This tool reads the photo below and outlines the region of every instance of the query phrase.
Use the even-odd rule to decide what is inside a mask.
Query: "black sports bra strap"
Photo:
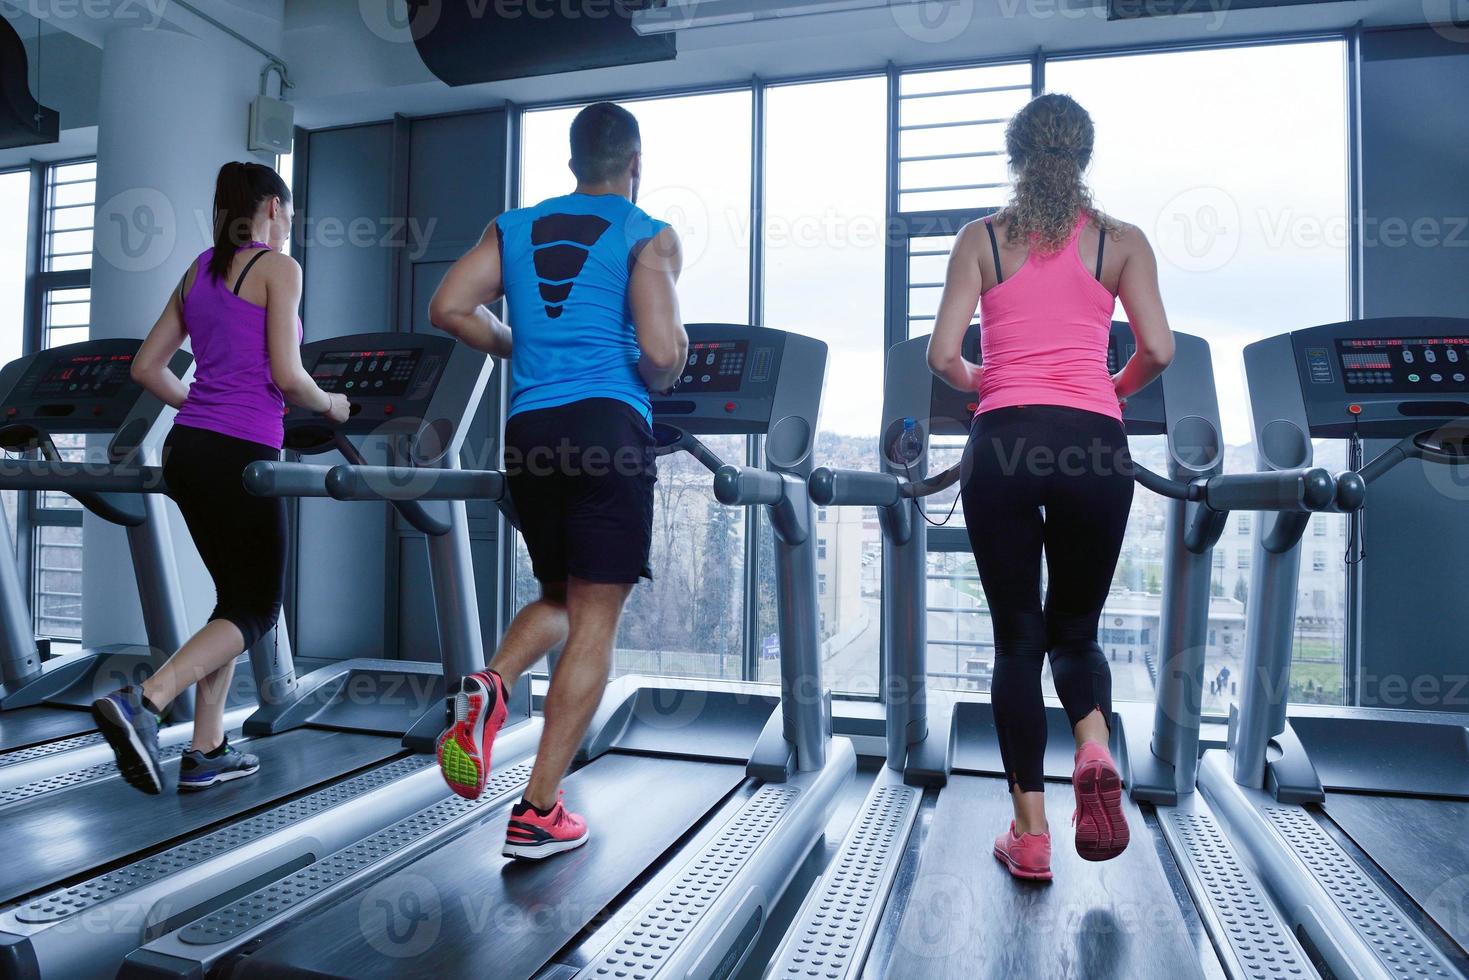
[[[255,264],[270,250],[262,248],[257,250],[257,254],[252,257],[245,265],[235,283],[232,291],[237,297],[239,294],[246,277]]]
[[[987,230],[991,246],[997,279],[997,284],[1004,280],[996,234],[994,230],[992,220],[987,220],[984,223]]]
[[[1098,239],[1098,249],[1096,261],[1095,277],[1100,283],[1102,280],[1102,276],[1103,258],[1106,236],[1104,227],[1099,226]]]

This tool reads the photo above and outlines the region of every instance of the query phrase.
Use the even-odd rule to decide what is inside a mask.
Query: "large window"
[[[26,220],[13,220],[0,227],[0,363],[8,363],[21,355],[24,349],[25,326],[24,322],[29,231]],[[0,211],[15,217],[28,215],[30,204],[30,170],[0,173]],[[17,493],[9,490],[0,492],[0,505],[3,505],[12,543],[16,539]],[[11,560],[13,556],[0,555],[0,560]]]
[[[869,470],[875,465],[880,424],[885,331],[883,271],[885,262],[886,78],[872,77],[769,88],[765,102],[764,286],[762,323],[816,337],[828,344],[828,366],[815,454],[818,465]],[[873,510],[835,507],[816,510],[817,568],[826,589],[817,596],[827,684],[836,691],[876,694],[879,678],[881,535]],[[778,678],[778,640],[773,561],[760,561],[760,680]],[[771,552],[769,528],[761,513],[761,559]]]
[[[1348,317],[1346,45],[1328,41],[1047,62],[1047,90],[1072,93],[1089,110],[1096,124],[1097,144],[1090,179],[1100,208],[1145,230],[1157,253],[1164,300],[1174,329],[1203,336],[1211,344],[1230,473],[1255,469],[1241,359],[1243,345],[1275,333]],[[1118,696],[1150,697],[1160,603],[1163,502],[1153,494],[1139,492],[1103,624],[1116,630],[1103,645],[1112,661]],[[1345,518],[1319,515],[1312,518],[1333,543],[1328,562],[1303,561],[1298,600],[1292,700],[1340,702],[1344,696]],[[1214,574],[1204,694],[1206,711],[1222,714],[1236,697],[1244,648],[1244,615],[1249,596],[1251,535],[1234,533],[1245,515],[1235,515],[1219,546],[1230,554]],[[1145,465],[1164,466],[1162,437],[1132,440],[1134,452]],[[1318,445],[1317,464],[1342,468],[1341,445]]]
[[[90,284],[96,175],[95,160],[49,166],[46,171],[42,266],[39,272],[41,317],[39,341],[44,348],[87,340],[90,334]],[[30,516],[33,527],[32,578],[33,615],[38,635],[67,639],[80,639],[82,616],[82,517],[80,505],[69,495],[53,492],[33,494]],[[61,434],[54,438],[63,459],[78,460],[85,458],[85,436]]]
[[[708,470],[683,453],[659,459],[651,562],[655,577],[636,588],[622,620],[614,671],[738,679],[744,677],[746,532],[745,514],[717,504]],[[678,292],[685,321],[749,322],[752,94],[742,91],[628,103],[640,122],[644,161],[638,205],[674,226],[684,246],[685,262]],[[578,108],[535,111],[524,115],[521,201],[529,204],[571,191],[576,184],[567,167],[569,125]],[[525,549],[517,543],[517,608],[538,594]],[[724,435],[704,441],[725,460],[743,463],[747,454],[747,439]]]

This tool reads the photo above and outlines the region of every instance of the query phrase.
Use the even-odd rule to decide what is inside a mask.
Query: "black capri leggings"
[[[1122,424],[1106,415],[1057,406],[1021,406],[988,411],[975,418],[966,449],[962,498],[968,534],[992,617],[996,651],[992,682],[992,704],[1001,751],[1011,788],[1042,792],[1047,725],[1041,686],[1043,658],[1049,653],[1055,689],[1073,726],[1097,708],[1111,724],[1111,679],[1107,661],[1098,643],[1098,623],[1119,555],[1133,495],[1132,468]],[[1044,605],[1041,596],[1041,563],[1044,554],[1048,576]]]
[[[164,473],[172,499],[177,503],[216,589],[216,605],[209,620],[228,620],[240,629],[246,650],[276,625],[282,602],[286,564],[287,527],[286,508],[283,499],[258,497],[245,491],[241,472],[255,460],[280,460],[280,452],[265,445],[197,428],[175,425],[166,440],[163,453]]]

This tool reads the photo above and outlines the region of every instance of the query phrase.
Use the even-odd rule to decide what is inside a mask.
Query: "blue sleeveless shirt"
[[[641,355],[627,303],[632,268],[641,249],[665,227],[622,196],[573,193],[502,214],[497,220],[503,282],[512,337],[510,416],[593,398],[612,398],[630,405],[651,423],[650,396],[636,368]]]

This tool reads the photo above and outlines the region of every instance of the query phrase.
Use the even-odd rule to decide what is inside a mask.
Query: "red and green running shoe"
[[[478,799],[484,791],[490,770],[493,742],[507,715],[505,687],[498,674],[489,669],[463,677],[453,701],[454,716],[450,726],[439,738],[437,745],[437,759],[444,781],[455,794],[470,800]]]

